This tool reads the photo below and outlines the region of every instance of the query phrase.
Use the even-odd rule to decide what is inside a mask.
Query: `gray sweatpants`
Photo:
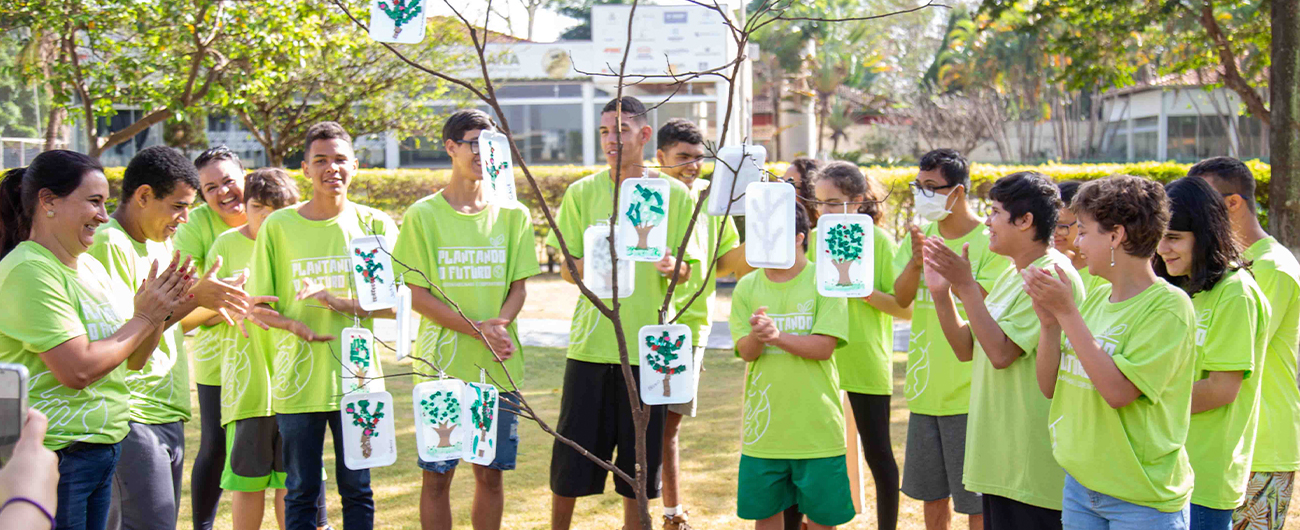
[[[181,493],[184,456],[184,431],[182,422],[154,425],[131,422],[129,433],[121,444],[121,454],[113,481],[109,518],[106,530],[176,530]]]

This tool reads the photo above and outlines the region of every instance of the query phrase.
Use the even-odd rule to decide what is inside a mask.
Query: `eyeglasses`
[[[1060,235],[1064,235],[1068,234],[1071,228],[1078,223],[1077,219],[1076,221],[1069,223],[1060,223],[1056,224],[1055,230],[1056,234]]]
[[[934,197],[936,191],[955,187],[958,184],[949,184],[941,186],[927,187],[915,181],[908,184],[913,190],[919,192],[926,197]]]
[[[479,154],[480,150],[478,142],[476,138],[475,140],[453,140],[455,143],[463,145],[468,144],[470,145],[470,149],[473,154]]]

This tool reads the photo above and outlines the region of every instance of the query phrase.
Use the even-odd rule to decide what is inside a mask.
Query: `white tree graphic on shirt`
[[[768,391],[771,387],[771,383],[761,386],[762,372],[753,371],[747,386],[747,398],[744,407],[743,444],[748,445],[756,443],[762,439],[768,429],[771,419],[771,404],[768,397]]]
[[[297,395],[306,388],[312,377],[310,347],[307,343],[288,333],[283,333],[275,347],[276,355],[274,365],[275,377],[273,383],[273,390],[275,398],[279,400],[289,399]]]
[[[251,359],[249,355],[249,343],[245,342],[242,348],[239,348],[239,341],[231,337],[223,337],[218,341],[211,341],[219,344],[219,351],[231,350],[231,355],[223,360],[221,380],[222,398],[221,402],[223,408],[233,407],[246,391],[250,383],[251,375]]]
[[[928,355],[930,344],[924,337],[926,329],[912,334],[909,341],[909,351],[916,351],[915,360],[909,359],[909,364],[905,376],[904,391],[906,399],[913,400],[927,389],[930,376],[930,361]],[[924,339],[924,346],[920,345]]]

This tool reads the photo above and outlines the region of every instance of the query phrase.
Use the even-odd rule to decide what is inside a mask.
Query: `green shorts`
[[[763,520],[778,514],[797,503],[800,511],[817,524],[828,526],[838,526],[849,522],[855,517],[845,456],[840,456],[810,459],[767,459],[742,455],[740,459],[737,502],[737,517],[749,520]]]
[[[237,420],[226,425],[226,444],[227,454],[220,483],[221,487],[226,490],[242,492],[259,492],[269,489],[285,489],[285,474],[279,447],[281,442],[274,417],[257,417]]]

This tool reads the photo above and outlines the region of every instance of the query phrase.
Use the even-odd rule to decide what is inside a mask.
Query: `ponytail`
[[[92,171],[103,173],[103,168],[95,159],[83,154],[66,150],[50,150],[42,153],[35,157],[26,169],[13,169],[6,172],[0,184],[0,258],[4,257],[21,242],[29,239],[33,221],[32,217],[41,190],[48,190],[56,197],[66,197],[80,186],[84,176]]]
[[[27,239],[30,229],[27,216],[23,212],[21,193],[21,184],[26,170],[25,166],[6,171],[3,178],[0,182],[0,257],[7,255],[20,242]]]

